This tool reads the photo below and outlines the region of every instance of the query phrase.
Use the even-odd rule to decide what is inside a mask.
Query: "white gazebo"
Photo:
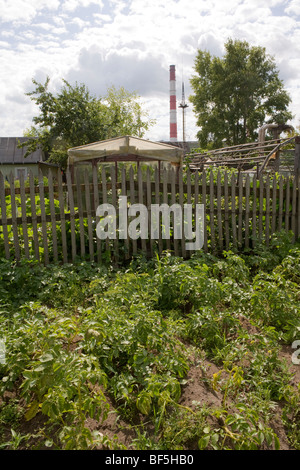
[[[68,165],[71,171],[77,165],[89,163],[95,165],[103,163],[114,163],[117,169],[118,162],[136,162],[139,167],[139,163],[157,163],[159,171],[160,171],[162,161],[176,167],[182,166],[184,151],[177,146],[143,139],[137,137],[127,136],[122,136],[77,147],[68,149]]]

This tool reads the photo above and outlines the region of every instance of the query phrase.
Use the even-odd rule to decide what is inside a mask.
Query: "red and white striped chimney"
[[[170,141],[173,142],[177,142],[177,116],[176,95],[176,78],[175,65],[170,65]]]

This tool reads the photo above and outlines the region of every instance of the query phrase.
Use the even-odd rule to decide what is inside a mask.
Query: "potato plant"
[[[279,233],[275,243],[268,247],[259,246],[242,254],[227,251],[218,257],[200,252],[187,260],[174,257],[169,253],[151,260],[139,256],[121,267],[84,262],[67,265],[53,264],[44,267],[33,261],[22,261],[18,264],[2,258],[0,262],[0,337],[5,345],[5,360],[0,361],[0,447],[7,449],[159,449],[163,450],[184,449],[259,449],[300,448],[299,407],[300,385],[294,382],[291,358],[284,360],[281,352],[300,337],[299,281],[300,251],[299,243],[292,245]],[[198,373],[199,385],[206,394],[213,393],[220,398],[215,404],[185,399],[192,384],[189,373]],[[125,442],[104,425],[112,414],[116,416],[117,426],[131,433],[130,442]],[[285,441],[277,432],[278,419],[285,434]],[[213,364],[215,373],[208,373]]]

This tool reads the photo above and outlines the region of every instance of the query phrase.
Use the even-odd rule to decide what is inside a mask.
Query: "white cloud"
[[[103,6],[103,4],[101,0],[67,0],[63,1],[62,6],[63,10],[70,12],[74,12],[77,8],[82,7],[86,7],[86,8],[94,4],[99,6],[101,9]]]
[[[46,9],[52,11],[57,9],[60,4],[60,0],[0,0],[0,21],[6,22],[29,23],[37,14],[40,10]]]
[[[291,0],[287,8],[285,8],[285,12],[290,15],[300,16],[300,5],[298,0]]]
[[[15,0],[13,3],[9,0],[0,0],[0,21],[5,22],[9,22],[20,21],[24,23],[28,22],[35,17],[36,13],[36,8],[24,0]]]

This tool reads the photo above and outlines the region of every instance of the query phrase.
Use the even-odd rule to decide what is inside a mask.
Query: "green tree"
[[[44,154],[45,159],[50,162],[59,164],[62,168],[66,168],[67,158],[67,149],[73,147],[124,135],[133,135],[142,137],[148,128],[155,123],[142,108],[138,94],[126,91],[122,86],[119,90],[114,87],[108,88],[106,96],[101,99],[91,95],[87,87],[83,84],[77,84],[73,86],[65,80],[59,93],[55,95],[49,91],[50,78],[48,76],[44,85],[32,79],[35,88],[33,92],[26,93],[39,108],[39,115],[33,118],[34,125],[23,133],[29,140],[19,145],[27,148],[25,157],[40,147]]]
[[[256,140],[258,128],[265,123],[274,123],[283,124],[293,117],[288,110],[288,106],[291,100],[281,80],[273,58],[267,54],[264,47],[252,47],[245,41],[229,39],[225,44],[225,55],[221,58],[213,56],[208,51],[198,50],[194,67],[196,74],[191,77],[191,84],[194,94],[190,97],[200,130],[197,135],[202,148],[214,148],[221,147],[225,140],[227,145],[234,145]]]

